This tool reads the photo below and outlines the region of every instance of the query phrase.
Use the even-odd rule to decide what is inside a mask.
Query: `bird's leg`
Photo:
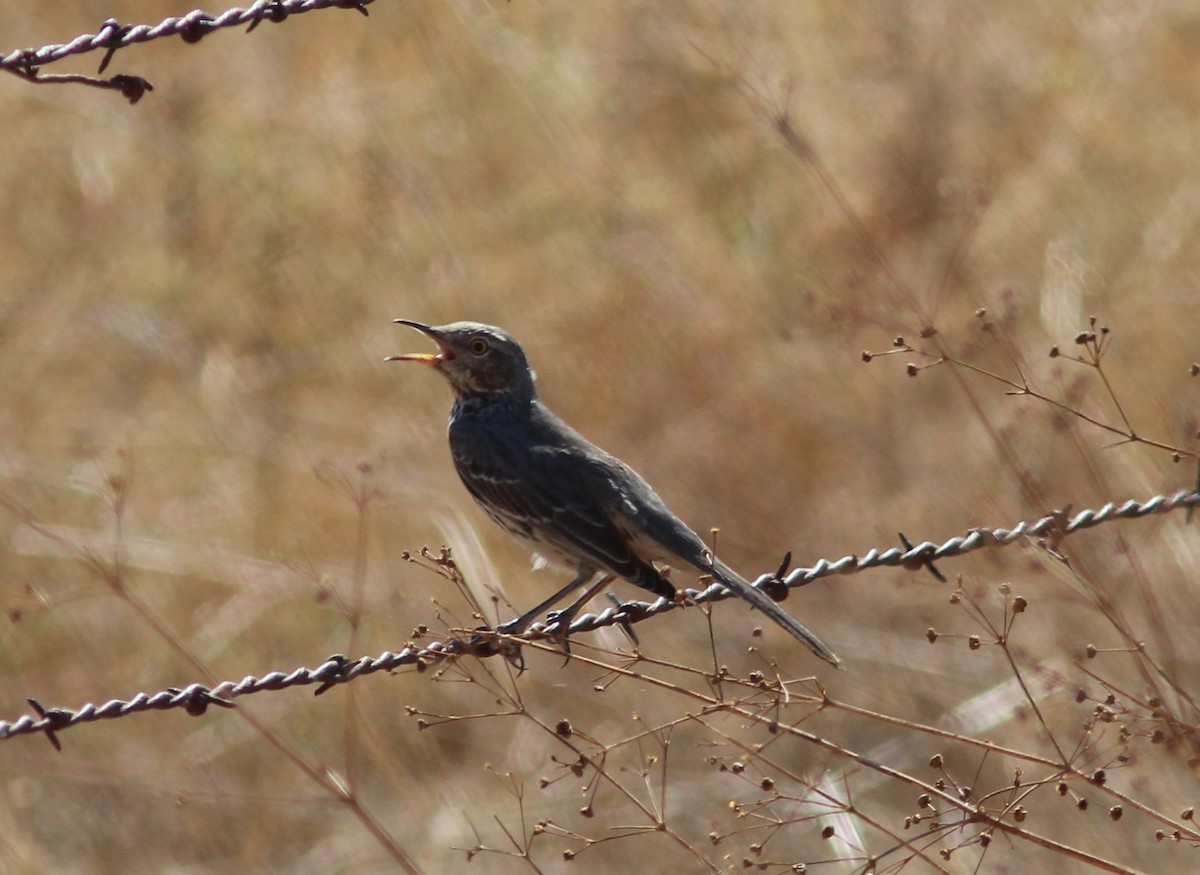
[[[605,574],[585,591],[584,594],[567,607],[547,614],[547,623],[558,623],[558,631],[556,636],[559,640],[564,652],[569,660],[570,650],[568,634],[570,625],[583,606],[597,594],[615,578],[613,574]]]
[[[547,622],[558,622],[564,636],[567,628],[585,604],[597,594],[615,578],[613,574],[605,574],[595,583],[591,586],[574,602],[565,608],[547,614]]]
[[[589,581],[595,575],[594,571],[586,570],[578,573],[576,577],[567,585],[547,599],[515,619],[500,625],[496,627],[496,631],[504,634],[517,635],[523,632],[544,612],[563,599],[573,591]]]

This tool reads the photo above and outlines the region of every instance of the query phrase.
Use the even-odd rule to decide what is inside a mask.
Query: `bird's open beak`
[[[384,361],[415,361],[437,368],[442,362],[451,360],[455,357],[453,352],[444,341],[437,329],[426,324],[410,320],[400,319],[394,319],[394,323],[408,326],[421,332],[436,342],[439,347],[439,352],[435,354],[416,353],[387,356]]]

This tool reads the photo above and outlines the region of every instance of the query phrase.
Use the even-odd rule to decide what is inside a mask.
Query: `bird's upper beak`
[[[415,321],[403,319],[394,319],[393,323],[409,326],[421,332],[436,342],[439,347],[439,352],[435,354],[415,353],[387,356],[384,361],[417,361],[436,368],[443,362],[455,358],[455,354],[435,327]]]

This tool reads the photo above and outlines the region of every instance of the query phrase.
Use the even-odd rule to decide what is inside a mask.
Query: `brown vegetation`
[[[370,18],[334,10],[186,46],[172,39],[120,52],[111,66],[146,76],[156,89],[133,108],[110,92],[0,78],[0,205],[5,237],[0,265],[0,719],[25,713],[25,697],[61,706],[401,648],[422,623],[435,635],[479,624],[444,569],[403,557],[449,544],[463,585],[495,620],[557,586],[473,506],[446,457],[447,389],[429,374],[381,363],[415,342],[390,319],[491,321],[515,332],[534,361],[543,397],[574,426],[639,469],[699,532],[718,526],[721,556],[753,578],[793,551],[797,564],[926,539],[1195,484],[1200,258],[1200,166],[1195,159],[1200,21],[1190,6],[923,4],[417,2],[372,4]],[[528,647],[522,676],[497,659],[365,679],[314,698],[301,690],[243,699],[236,710],[141,715],[66,731],[61,754],[38,737],[0,742],[0,858],[6,871],[419,872],[498,872],[871,871],[952,872],[1196,871],[1198,532],[1178,513],[943,562],[944,584],[925,571],[879,571],[821,581],[792,594],[786,605],[839,651],[848,671],[836,673],[736,602],[675,612],[639,626],[641,660],[616,629],[580,637],[573,661]],[[153,22],[186,6],[124,1],[28,5],[3,0],[4,49],[66,39],[108,18]],[[62,66],[94,72],[93,55]]]

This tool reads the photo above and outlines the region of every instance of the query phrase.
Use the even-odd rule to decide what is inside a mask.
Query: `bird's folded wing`
[[[494,439],[473,446],[469,459],[456,452],[454,461],[461,479],[478,503],[506,529],[547,545],[583,564],[612,573],[659,595],[674,596],[674,588],[662,578],[650,563],[636,554],[625,532],[614,521],[614,516],[590,481],[590,473],[560,449],[510,447]]]

